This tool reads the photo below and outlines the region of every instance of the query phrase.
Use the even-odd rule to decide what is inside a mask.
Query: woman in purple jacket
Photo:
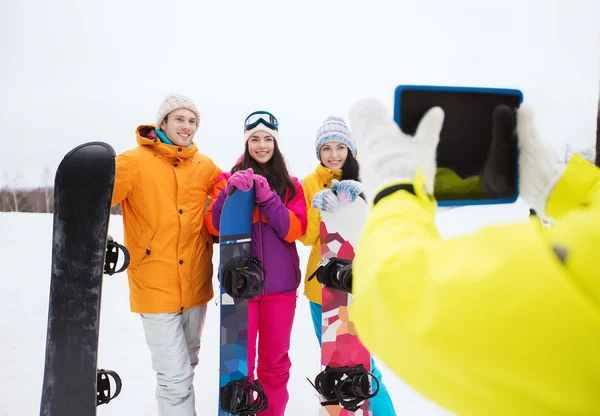
[[[258,334],[258,359],[257,376],[268,398],[268,407],[261,415],[283,416],[289,397],[287,389],[291,364],[289,356],[290,338],[296,305],[297,291],[301,278],[298,255],[295,243],[305,232],[307,223],[305,198],[298,179],[289,175],[282,155],[278,146],[278,122],[272,114],[263,111],[253,113],[246,119],[244,132],[245,138],[245,152],[231,171],[223,173],[214,188],[206,218],[208,228],[214,235],[218,235],[221,213],[228,192],[233,186],[244,192],[254,185],[256,202],[253,218],[251,251],[250,255],[260,260],[266,272],[263,293],[252,298],[249,303],[248,338],[248,372],[250,380],[254,379],[256,356],[256,343]]]

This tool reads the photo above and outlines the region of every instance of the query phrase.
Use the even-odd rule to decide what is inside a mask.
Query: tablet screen
[[[499,138],[493,143],[493,113],[497,106],[504,104],[514,111],[523,99],[519,90],[490,89],[457,87],[439,87],[399,86],[396,90],[395,118],[403,132],[411,135],[415,133],[419,122],[428,109],[435,106],[441,107],[445,113],[444,122],[437,151],[437,170],[434,195],[438,201],[462,201],[461,205],[473,200],[494,203],[513,202],[518,197],[517,170],[517,149],[516,136]]]

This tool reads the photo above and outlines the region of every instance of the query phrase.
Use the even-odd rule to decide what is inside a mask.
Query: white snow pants
[[[153,368],[157,375],[157,384],[156,395],[159,412],[159,416],[196,416],[193,381],[194,377],[194,370],[198,362],[198,356],[200,348],[200,340],[206,317],[207,306],[203,305],[179,313],[141,314],[146,341],[150,350]]]

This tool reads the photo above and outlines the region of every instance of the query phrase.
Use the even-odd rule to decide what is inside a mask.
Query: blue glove
[[[344,180],[340,182],[333,180],[338,183],[336,183],[334,192],[337,194],[338,200],[340,204],[349,204],[353,203],[362,191],[362,186],[360,182],[353,180]],[[332,183],[332,190],[335,186]]]
[[[331,213],[336,211],[339,207],[339,203],[338,198],[335,194],[331,189],[324,189],[316,194],[313,198],[312,203],[312,207],[321,211],[327,212]]]

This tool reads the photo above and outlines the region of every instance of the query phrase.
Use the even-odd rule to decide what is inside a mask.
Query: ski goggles
[[[278,126],[279,124],[275,116],[268,112],[264,111],[257,111],[250,114],[246,119],[244,123],[244,127],[245,131],[250,130],[256,127],[260,123],[262,123],[269,128],[274,130],[278,130]]]

